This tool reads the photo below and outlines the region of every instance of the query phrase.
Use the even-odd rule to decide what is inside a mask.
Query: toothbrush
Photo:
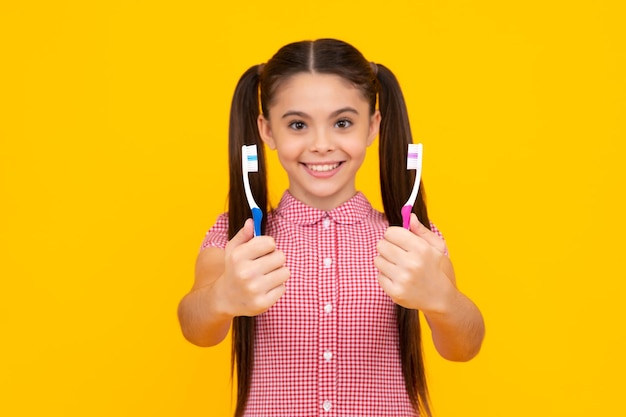
[[[407,166],[407,170],[416,170],[415,181],[410,197],[401,210],[403,221],[403,227],[408,230],[410,227],[410,217],[418,192],[421,178],[423,147],[421,143],[417,144],[408,144]]]
[[[249,172],[258,172],[258,166],[257,145],[242,145],[242,172],[245,192],[247,200],[251,210],[254,223],[254,236],[261,236],[261,223],[263,215],[261,210],[258,206],[253,197],[250,187],[248,175]]]

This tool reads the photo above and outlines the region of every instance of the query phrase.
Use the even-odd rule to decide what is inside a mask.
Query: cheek
[[[299,158],[301,151],[298,147],[296,142],[292,141],[281,141],[277,143],[276,151],[279,159],[282,163],[292,161]]]
[[[362,132],[357,136],[356,136],[350,141],[349,148],[352,155],[356,158],[357,156],[364,157],[366,153],[367,149],[370,144],[368,140],[369,138],[367,130],[364,135],[364,132]]]

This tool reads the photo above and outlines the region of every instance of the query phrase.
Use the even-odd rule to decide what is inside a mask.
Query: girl
[[[229,209],[208,232],[197,260],[195,284],[179,305],[179,319],[185,337],[194,344],[207,347],[220,343],[232,327],[233,361],[239,386],[235,416],[413,416],[430,413],[422,358],[418,310],[426,316],[437,352],[449,360],[463,361],[473,358],[480,349],[484,332],[482,317],[476,306],[456,288],[455,275],[442,238],[429,220],[421,186],[408,231],[401,227],[401,208],[411,191],[415,173],[406,169],[407,148],[412,139],[405,104],[397,79],[384,65],[368,62],[357,49],[339,40],[323,39],[289,44],[280,49],[266,64],[255,65],[243,74],[236,88],[232,104],[229,135],[230,175]],[[384,214],[373,209],[364,195],[355,189],[355,176],[374,137],[379,136],[380,175]],[[242,181],[241,154],[243,145],[257,144],[259,172],[250,174],[252,192],[263,213],[262,236],[255,237]],[[267,212],[267,191],[263,146],[276,151],[290,183],[277,208]]]

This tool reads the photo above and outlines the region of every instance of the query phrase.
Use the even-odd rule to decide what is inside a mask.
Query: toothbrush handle
[[[251,209],[254,223],[254,236],[260,236],[261,234],[261,223],[263,216],[262,212],[259,208],[255,207]]]
[[[410,229],[410,217],[412,212],[413,206],[411,205],[406,205],[402,207],[401,212],[403,220],[403,226],[406,230]]]

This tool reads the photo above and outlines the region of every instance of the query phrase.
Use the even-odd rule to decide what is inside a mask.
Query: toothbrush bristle
[[[257,145],[249,145],[244,148],[246,149],[247,167],[248,172],[257,172],[258,170],[258,164]]]
[[[421,148],[420,144],[408,144],[407,165],[407,170],[414,170],[418,169],[419,165],[419,160],[421,152]]]

